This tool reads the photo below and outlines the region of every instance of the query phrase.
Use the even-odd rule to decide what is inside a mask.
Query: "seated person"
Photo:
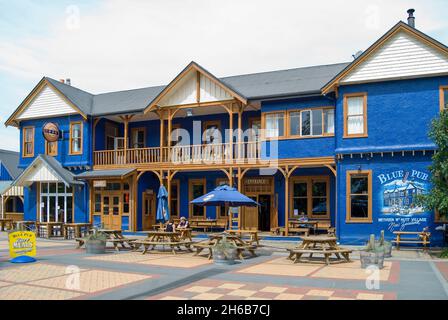
[[[177,227],[177,228],[182,229],[189,228],[189,223],[187,219],[185,217],[181,217],[180,221]]]
[[[165,231],[168,232],[175,232],[175,230],[176,228],[174,223],[172,219],[171,218],[167,224],[166,223]]]
[[[298,221],[301,222],[307,222],[309,221],[308,217],[304,214],[302,213],[299,218]],[[301,224],[301,225],[298,226],[302,228],[304,228],[308,226],[306,225]]]

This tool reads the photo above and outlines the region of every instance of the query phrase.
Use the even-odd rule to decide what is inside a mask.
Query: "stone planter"
[[[360,251],[360,254],[361,268],[365,269],[370,266],[375,266],[379,268],[379,269],[383,269],[384,267],[384,251]]]
[[[384,258],[391,258],[392,256],[392,244],[390,242],[386,242],[386,241],[382,243],[380,242],[375,242],[375,246],[376,248],[380,248],[380,247],[384,248]]]
[[[101,240],[88,240],[85,245],[86,247],[86,252],[89,254],[104,254],[106,251],[106,242]]]
[[[215,264],[222,265],[231,265],[235,264],[236,257],[236,253],[237,253],[235,249],[228,250],[224,250],[226,251],[220,249],[212,248],[213,256],[213,260]]]

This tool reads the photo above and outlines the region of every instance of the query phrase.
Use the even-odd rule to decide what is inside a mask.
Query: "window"
[[[264,124],[265,130],[265,137],[268,138],[275,138],[284,137],[285,135],[285,112],[281,112],[277,113],[270,113],[264,114],[265,126]]]
[[[140,148],[145,148],[146,144],[146,132],[145,128],[133,128],[131,131],[131,148],[135,148],[133,149]]]
[[[46,150],[46,154],[50,156],[57,156],[58,152],[58,142],[56,141],[52,142],[46,141],[45,144]]]
[[[24,127],[23,130],[23,157],[33,157],[34,155],[34,131],[35,131],[34,127]]]
[[[334,108],[314,108],[309,110],[294,111],[290,111],[288,115],[289,117],[288,121],[289,125],[289,137],[312,137],[327,136],[334,135]]]
[[[190,180],[189,183],[189,200],[190,202],[195,199],[204,195],[205,193],[205,187],[206,183],[205,179],[201,179],[199,180]],[[190,217],[193,218],[205,218],[205,207],[202,207],[195,205],[190,204]]]
[[[372,176],[371,171],[347,171],[347,209],[347,222],[363,222],[372,223]]]
[[[203,141],[207,144],[220,143],[222,142],[221,129],[221,125],[220,121],[205,121],[203,127],[203,132],[204,130],[203,137]]]
[[[83,141],[82,132],[82,122],[74,122],[70,124],[70,154],[73,155],[77,155],[82,154],[82,139]]]
[[[73,191],[71,187],[67,187],[64,183],[41,183],[40,200],[40,222],[60,222],[69,223],[73,222]]]
[[[170,210],[170,214],[175,217],[179,217],[180,213],[180,185],[179,180],[173,180],[171,183],[171,197]]]
[[[344,137],[367,137],[367,94],[352,94],[344,96]]]
[[[102,210],[102,200],[101,193],[95,193],[94,198],[94,213],[97,214],[101,214]]]
[[[306,215],[311,218],[323,218],[327,219],[330,217],[329,202],[329,177],[292,177],[291,200],[292,202],[290,216],[295,218],[301,215]]]
[[[118,127],[109,122],[105,124],[105,142],[106,150],[114,150],[115,148],[115,140],[117,136],[118,138]]]
[[[261,129],[261,119],[259,118],[251,118],[249,121],[249,129],[252,129],[249,139],[249,141],[254,142],[255,142],[259,141]]]
[[[228,214],[228,212],[226,212],[226,210],[225,206],[220,206],[216,208],[217,212],[216,217],[218,218],[222,218],[226,219]],[[229,183],[228,179],[224,178],[221,178],[216,180],[216,187],[218,187],[224,185],[229,185]]]
[[[440,109],[441,111],[448,110],[448,86],[444,86],[440,87]]]

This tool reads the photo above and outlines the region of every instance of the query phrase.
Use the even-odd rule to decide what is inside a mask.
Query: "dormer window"
[[[355,94],[348,94],[344,96],[344,138],[354,138],[367,137],[367,94],[363,93],[359,93]]]

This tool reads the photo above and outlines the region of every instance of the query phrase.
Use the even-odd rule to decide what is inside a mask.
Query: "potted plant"
[[[392,256],[392,243],[388,241],[385,240],[385,233],[383,229],[381,232],[380,239],[376,244],[377,247],[382,247],[384,250],[384,257],[387,258],[391,258]]]
[[[228,265],[235,264],[235,261],[237,257],[237,248],[234,243],[228,241],[227,236],[223,235],[222,239],[213,246],[212,249],[214,263],[219,264],[223,264]]]
[[[86,239],[86,252],[89,254],[104,254],[106,251],[107,235],[104,233],[98,231],[98,230],[94,229],[92,234],[89,235]]]
[[[372,265],[377,267],[381,270],[384,266],[384,247],[380,246],[379,242],[375,243],[375,236],[372,234],[366,248],[360,251],[361,267],[364,269]]]

